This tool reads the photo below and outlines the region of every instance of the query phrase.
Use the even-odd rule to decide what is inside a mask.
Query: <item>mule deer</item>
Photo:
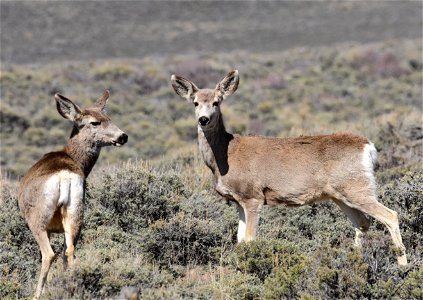
[[[42,265],[39,279],[33,299],[39,299],[51,265],[55,257],[49,239],[51,233],[65,233],[65,247],[63,255],[65,269],[73,264],[75,247],[82,223],[84,206],[85,182],[87,177],[95,164],[100,153],[101,147],[110,145],[121,146],[127,142],[128,136],[115,125],[105,113],[105,107],[110,93],[106,91],[92,106],[82,110],[70,100],[56,93],[55,98],[58,112],[65,118],[73,122],[74,126],[70,138],[62,151],[48,153],[32,167],[28,171],[21,181],[18,193],[18,200],[19,206],[40,248],[42,257]]]
[[[397,258],[399,265],[405,265],[407,261],[404,247],[400,233],[397,213],[377,202],[373,169],[376,158],[376,149],[368,139],[348,133],[336,133],[331,135],[303,136],[292,138],[278,138],[258,136],[241,136],[228,133],[225,129],[220,108],[222,101],[237,90],[239,82],[238,70],[233,70],[213,89],[199,89],[192,81],[172,74],[171,83],[176,93],[195,105],[195,114],[198,121],[198,142],[200,152],[205,163],[213,171],[216,191],[222,196],[237,203],[239,215],[238,242],[255,240],[260,208],[264,205],[274,206],[281,205],[288,207],[300,206],[324,200],[333,200],[349,218],[355,228],[355,245],[360,247],[360,237],[371,226],[367,214],[386,224],[394,243],[402,252]]]

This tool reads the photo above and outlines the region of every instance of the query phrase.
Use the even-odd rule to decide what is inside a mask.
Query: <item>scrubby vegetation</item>
[[[192,145],[196,137],[196,130],[192,106],[175,96],[170,86],[170,74],[175,73],[191,78],[199,87],[213,87],[230,69],[239,68],[241,81],[238,92],[223,105],[223,112],[229,129],[240,134],[259,134],[281,136],[331,132],[345,130],[363,134],[375,141],[378,148],[390,148],[381,156],[380,163],[383,167],[400,166],[417,160],[422,135],[421,124],[421,83],[422,79],[421,40],[407,40],[395,42],[363,45],[345,44],[329,48],[300,48],[280,53],[264,54],[243,53],[214,56],[185,56],[131,60],[89,61],[91,62],[7,67],[1,71],[1,126],[2,154],[0,163],[3,172],[14,178],[22,176],[29,166],[46,152],[63,146],[70,132],[70,124],[57,113],[53,96],[54,92],[60,92],[82,106],[89,104],[107,88],[112,91],[108,110],[114,122],[128,133],[129,141],[126,146],[101,155],[99,164],[115,163],[122,160],[138,158],[146,159],[159,158]]]
[[[423,233],[420,213],[423,209],[422,170],[414,168],[396,169],[393,176],[382,171],[378,179],[391,177],[379,190],[380,201],[400,212],[401,228],[410,262],[406,268],[398,268],[389,235],[381,224],[375,222],[364,242],[363,252],[353,248],[353,229],[339,209],[330,203],[295,209],[265,209],[259,227],[260,239],[254,242],[236,245],[237,214],[234,207],[228,205],[218,197],[197,187],[193,182],[204,171],[201,161],[191,159],[189,164],[184,163],[185,173],[182,177],[172,169],[162,166],[152,166],[144,162],[134,165],[123,165],[98,172],[89,185],[85,223],[77,249],[77,263],[75,269],[66,273],[62,272],[62,263],[60,258],[53,265],[46,293],[47,298],[72,298],[115,297],[124,286],[133,286],[141,291],[143,299],[223,298],[246,299],[351,299],[417,299],[422,297],[422,245]],[[37,246],[19,212],[16,203],[14,187],[9,183],[3,187],[3,203],[0,214],[2,227],[0,297],[5,298],[26,297],[31,295],[39,267],[40,258]],[[57,237],[52,239],[55,251],[62,252],[62,239]],[[173,164],[179,165],[186,160],[180,157],[173,160]]]
[[[51,266],[45,298],[116,298],[124,286],[135,287],[145,299],[423,299],[423,189],[421,108],[422,80],[421,39],[379,44],[357,45],[341,45],[331,48],[298,49],[267,55],[245,53],[217,56],[159,58],[146,60],[124,60],[14,67],[1,71],[1,93],[2,187],[0,204],[0,299],[31,298],[41,261],[37,245],[19,212],[16,200],[17,180],[43,153],[63,145],[70,130],[69,125],[56,112],[52,95],[57,90],[84,106],[105,88],[112,89],[109,111],[116,124],[128,132],[129,145],[103,153],[88,182],[84,228],[76,250],[76,266],[72,271],[63,272],[60,258]],[[174,96],[168,82],[173,71],[189,77],[200,86],[213,86],[229,69],[240,69],[241,81],[238,92],[222,106],[227,125],[235,132],[283,136],[348,130],[365,135],[374,141],[379,151],[377,174],[379,200],[399,213],[401,230],[410,264],[402,269],[396,265],[395,251],[386,227],[374,220],[360,252],[352,247],[354,231],[349,221],[335,205],[324,203],[294,209],[264,208],[259,223],[259,240],[246,244],[236,245],[237,214],[235,208],[213,192],[210,173],[199,158],[195,145],[196,128],[191,105]],[[53,247],[58,254],[62,252],[62,237],[52,235]]]

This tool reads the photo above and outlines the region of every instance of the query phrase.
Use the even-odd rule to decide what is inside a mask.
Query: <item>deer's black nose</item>
[[[210,120],[209,118],[203,116],[199,118],[199,122],[201,126],[205,126],[205,125],[209,124]]]
[[[124,133],[123,134],[119,136],[118,141],[118,143],[123,144],[125,144],[128,140],[128,135]]]

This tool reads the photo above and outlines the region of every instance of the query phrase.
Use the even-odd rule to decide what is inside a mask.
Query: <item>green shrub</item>
[[[255,274],[260,280],[264,281],[266,277],[274,273],[280,269],[288,270],[298,265],[306,262],[306,259],[293,244],[287,242],[274,240],[258,240],[250,242],[238,244],[234,250],[234,255],[231,259],[231,264],[242,272],[246,272],[251,274]]]
[[[392,180],[381,189],[380,197],[380,201],[387,206],[399,213],[400,219],[400,228],[404,244],[407,248],[412,249],[419,247],[423,244],[423,170],[418,168],[410,171],[398,169],[396,174],[391,175]],[[379,228],[383,226],[383,224],[379,224]]]
[[[307,273],[308,271],[305,260],[302,262],[289,267],[285,267],[277,268],[274,274],[266,278],[264,284],[264,292],[263,299],[289,299],[298,298],[301,294],[302,289],[303,291],[302,282],[303,278],[308,275]]]
[[[181,211],[167,220],[160,220],[150,226],[145,239],[145,248],[147,253],[160,264],[169,266],[173,264],[179,265],[196,264],[214,264],[218,262],[221,256],[234,241],[236,237],[236,221],[234,209],[228,208],[223,201],[207,198],[202,195],[194,195],[183,202],[180,207]]]
[[[32,280],[36,275],[40,267],[40,259],[39,248],[18,208],[16,193],[16,188],[10,185],[2,179],[1,185],[0,218],[0,275],[0,298],[20,298],[27,295],[33,287]]]
[[[401,299],[423,299],[423,265],[419,265],[421,266],[416,270],[410,273],[407,277],[403,282],[403,284],[398,287],[397,286],[396,294],[398,294]]]
[[[202,289],[206,289],[210,290],[213,299],[232,299],[247,300],[260,299],[263,292],[262,282],[253,274],[247,274],[231,270],[223,269],[221,272],[218,268],[215,273],[215,277]],[[196,294],[194,290],[191,297],[195,297]]]
[[[163,221],[158,221],[150,227],[146,239],[145,249],[156,261],[162,265],[170,265],[175,264],[180,265],[216,263],[218,259],[219,249],[223,241],[223,234],[212,220],[205,220],[199,219],[181,212],[167,222]]]
[[[319,244],[326,243],[335,246],[339,246],[342,240],[352,238],[354,233],[354,229],[351,223],[345,214],[333,203],[329,202],[325,202],[297,208],[269,208],[265,207],[262,211],[260,218],[258,235],[261,238],[284,240],[295,243],[301,250],[311,254]]]
[[[318,294],[323,298],[344,298],[351,297],[355,299],[367,298],[368,294],[367,284],[368,270],[368,266],[365,262],[359,250],[354,248],[338,249],[327,247],[320,247],[310,259],[312,263],[309,270],[312,274],[311,279],[314,281],[312,285],[318,288]],[[309,288],[309,292],[313,291]]]
[[[109,174],[105,174],[96,187],[89,187],[87,194],[88,201],[88,214],[85,222],[86,226],[97,226],[102,224],[115,225],[127,232],[136,233],[155,221],[161,219],[165,219],[178,210],[178,199],[187,195],[187,192],[179,177],[174,174],[165,174],[155,171],[150,168],[141,168],[136,166],[132,167],[128,165],[128,167]]]

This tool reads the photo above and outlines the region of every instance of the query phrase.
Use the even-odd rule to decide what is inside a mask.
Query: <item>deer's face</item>
[[[215,124],[216,120],[220,115],[220,104],[223,99],[215,90],[209,89],[204,89],[197,92],[194,97],[193,102],[195,109],[195,113],[197,121],[200,126],[205,127],[211,126]]]
[[[199,125],[203,128],[212,127],[217,121],[220,115],[220,105],[225,98],[235,92],[239,83],[238,71],[234,70],[227,74],[227,75],[223,80],[218,83],[215,89],[200,89],[191,81],[180,76],[172,75],[171,80],[172,86],[177,94],[193,103],[195,107],[195,114]]]
[[[94,144],[99,147],[114,145],[112,146],[120,146],[126,143],[128,139],[127,135],[115,125],[107,115],[105,111],[105,106],[109,96],[109,92],[107,90],[103,96],[98,99],[94,105],[83,110],[82,110],[75,104],[72,101],[61,95],[57,94],[55,96],[58,112],[64,117],[74,122],[75,127],[72,134],[79,134],[87,143]]]
[[[113,145],[114,146],[121,146],[127,142],[128,136],[114,124],[108,116],[103,112],[99,109],[93,108],[88,108],[83,110],[81,114],[81,119],[75,122],[80,134],[90,140],[98,146],[100,147]]]

